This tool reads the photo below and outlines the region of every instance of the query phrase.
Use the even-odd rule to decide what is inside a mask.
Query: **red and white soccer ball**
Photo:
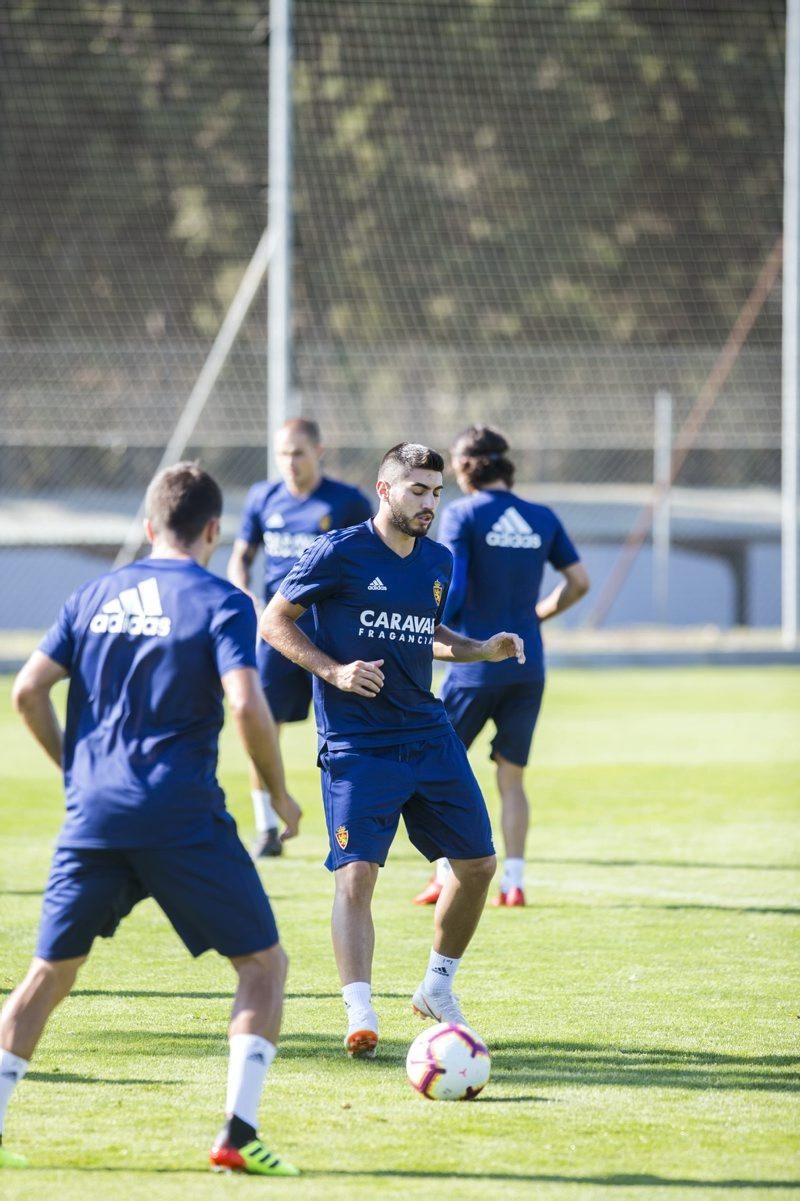
[[[489,1079],[490,1071],[490,1057],[486,1045],[473,1031],[462,1025],[444,1022],[428,1028],[416,1038],[409,1049],[406,1062],[408,1078],[413,1088],[422,1095],[432,1100],[471,1100],[479,1094]]]

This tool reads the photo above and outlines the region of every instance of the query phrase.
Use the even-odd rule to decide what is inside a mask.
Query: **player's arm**
[[[231,583],[251,596],[257,607],[259,602],[250,589],[251,568],[259,548],[258,544],[252,544],[241,538],[237,538],[234,543],[227,567],[227,577]]]
[[[453,662],[497,662],[514,657],[521,664],[525,663],[524,642],[516,633],[501,631],[486,640],[478,640],[469,638],[455,632],[443,624],[438,624],[434,631],[433,653],[435,659]]]
[[[222,676],[221,680],[231,714],[243,746],[269,790],[274,809],[286,825],[281,835],[282,841],[297,835],[301,812],[300,807],[287,791],[285,776],[275,723],[263,693],[257,672],[252,668],[233,668]]]
[[[536,612],[540,622],[545,621],[568,609],[583,597],[589,591],[590,583],[587,571],[579,560],[561,570],[564,579],[554,588],[552,592],[537,603]]]
[[[315,645],[295,623],[306,610],[303,606],[289,601],[278,591],[273,596],[261,616],[259,627],[260,636],[284,656],[340,690],[366,697],[375,697],[383,686],[384,678],[382,671],[383,660],[369,661],[358,661],[342,665]]]
[[[12,700],[15,709],[20,715],[38,743],[42,746],[50,759],[60,768],[62,761],[63,733],[50,696],[51,690],[56,683],[66,678],[69,674],[64,667],[39,650],[35,650],[18,674],[13,685]]]

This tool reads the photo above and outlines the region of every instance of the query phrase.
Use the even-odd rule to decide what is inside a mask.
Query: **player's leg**
[[[15,1087],[23,1077],[51,1013],[72,989],[79,969],[87,957],[95,936],[111,937],[120,921],[144,894],[129,872],[123,858],[116,852],[59,849],[55,852],[44,894],[36,954],[25,978],[7,999],[0,1015],[0,1167],[25,1166],[26,1161],[2,1147],[3,1128],[7,1107]]]
[[[307,718],[312,694],[312,678],[309,673],[288,660],[261,640],[257,649],[257,664],[264,694],[280,734],[284,723],[303,721]],[[272,804],[271,795],[252,763],[250,769],[251,796],[256,832],[252,853],[254,858],[278,857],[284,852],[279,833],[280,820]]]
[[[209,1155],[214,1168],[260,1175],[298,1175],[297,1169],[279,1158],[258,1138],[258,1109],[267,1074],[275,1054],[280,1026],[287,961],[279,942],[274,916],[255,867],[230,822],[220,823],[212,840],[197,846],[147,849],[128,853],[145,886],[164,912],[191,954],[197,956],[212,948],[231,961],[238,978],[228,1033],[230,1050],[225,1120]]]
[[[497,730],[492,743],[492,757],[496,765],[496,780],[501,803],[501,824],[505,849],[505,858],[499,893],[492,904],[505,907],[521,907],[525,905],[524,880],[525,852],[529,823],[529,804],[524,785],[524,772],[528,761],[535,728],[541,706],[544,682],[540,679],[506,688],[498,699],[492,714]]]
[[[323,801],[330,849],[325,865],[334,873],[334,897],[332,919],[332,939],[347,1017],[345,1047],[350,1057],[373,1057],[378,1043],[378,1020],[372,1003],[371,972],[375,938],[371,906],[379,866],[384,863],[396,831],[404,801],[413,789],[413,780],[398,748],[388,748],[371,753],[324,750],[319,757]]]
[[[467,750],[486,724],[491,712],[493,690],[486,688],[461,688],[453,685],[449,674],[445,679],[440,696],[453,728]],[[414,904],[423,905],[436,904],[450,871],[450,864],[446,857],[440,857],[436,862],[434,872],[428,883],[413,899]]]
[[[451,1021],[465,1021],[452,990],[455,974],[480,920],[496,865],[489,818],[483,798],[461,741],[453,733],[420,746],[415,763],[417,791],[402,811],[410,839],[421,852],[431,858],[446,851],[452,870],[437,902],[434,914],[434,938],[426,973],[412,1000],[412,1008],[422,1016]]]
[[[231,959],[238,981],[229,1027],[229,1057],[226,1102],[226,1121],[211,1151],[211,1161],[216,1169],[275,1176],[297,1175],[299,1170],[273,1153],[257,1135],[258,1113],[268,1071],[276,1054],[282,1014],[283,998],[288,959],[278,943],[266,950]]]
[[[529,803],[524,787],[524,767],[506,760],[503,756],[495,752],[497,786],[501,801],[501,824],[505,850],[505,857],[499,895],[495,900],[496,904],[511,907],[520,907],[525,905],[524,884],[525,851],[529,822]]]
[[[0,1013],[0,1167],[27,1167],[26,1159],[2,1147],[6,1112],[14,1090],[27,1071],[37,1045],[52,1012],[69,993],[74,984],[80,966],[87,959],[85,955],[53,962],[35,956],[24,979],[7,999]]]
[[[378,1040],[378,1021],[371,1000],[371,975],[375,941],[371,904],[378,873],[378,863],[355,861],[340,866],[334,873],[335,889],[331,923],[332,941],[348,1020],[345,1047],[351,1057],[374,1057]]]
[[[412,1001],[412,1006],[420,1016],[466,1024],[457,998],[453,992],[453,984],[456,972],[479,923],[497,864],[495,855],[461,861],[450,856],[451,872],[435,907],[433,944],[424,978]]]

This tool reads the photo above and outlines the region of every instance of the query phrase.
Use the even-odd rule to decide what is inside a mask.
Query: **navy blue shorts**
[[[49,961],[86,956],[96,936],[112,938],[121,920],[144,898],[152,895],[193,957],[211,949],[231,958],[267,949],[278,942],[278,933],[271,907],[253,863],[232,825],[223,827],[212,842],[182,847],[131,849],[56,848],[45,892],[36,955]]]
[[[312,674],[286,658],[264,641],[260,639],[257,648],[257,664],[263,690],[275,721],[280,723],[304,721],[308,715],[312,694]]]
[[[384,865],[402,814],[411,843],[431,861],[443,856],[459,860],[494,855],[491,827],[483,796],[470,766],[463,745],[451,730],[441,736],[422,742],[369,750],[322,750],[319,760],[322,771],[322,793],[330,846],[326,867],[333,871],[349,862],[364,861]]]
[[[454,729],[465,746],[469,748],[486,723],[491,719],[497,728],[491,744],[492,759],[498,754],[511,763],[524,768],[528,761],[535,727],[542,702],[544,679],[522,683],[498,686],[460,687],[451,685],[446,677],[441,694],[441,698]]]

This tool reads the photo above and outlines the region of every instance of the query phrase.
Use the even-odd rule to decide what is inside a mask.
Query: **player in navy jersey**
[[[256,1134],[259,1101],[279,1032],[287,962],[268,901],[250,857],[239,840],[215,774],[225,695],[244,747],[268,783],[289,837],[296,834],[301,810],[287,792],[276,732],[255,668],[256,617],[249,597],[205,569],[219,540],[222,497],[216,482],[195,463],[181,463],[160,473],[147,490],[145,532],[152,545],[151,557],[103,576],[76,591],[16,679],[13,697],[18,712],[50,758],[63,770],[67,809],[46,887],[36,954],[25,979],[7,1000],[0,1016],[0,1142],[7,1103],[29,1062],[52,1010],[68,995],[96,937],[111,937],[120,921],[145,897],[153,896],[193,956],[212,948],[230,960],[239,978],[231,1016],[226,1122],[210,1154],[214,1166],[261,1175],[297,1175],[297,1170],[270,1152]],[[69,676],[66,729],[61,729],[50,699],[52,686]],[[0,1146],[0,1166],[24,1167],[27,1161]]]
[[[411,1003],[421,1017],[464,1022],[452,988],[453,976],[479,921],[496,863],[488,814],[462,744],[454,733],[441,702],[431,692],[433,658],[474,662],[525,659],[521,638],[503,631],[476,641],[456,635],[441,623],[452,570],[452,553],[426,537],[441,495],[443,460],[436,452],[417,444],[401,443],[385,455],[378,474],[379,511],[373,520],[318,538],[286,576],[261,618],[261,635],[286,656],[313,673],[323,798],[331,851],[325,864],[336,874],[331,934],[349,1022],[344,1044],[350,1056],[373,1056],[378,1042],[378,1022],[370,995],[374,941],[371,902],[379,867],[384,864],[402,814],[411,842],[430,860],[447,854],[453,869],[435,910],[433,947],[426,974]],[[309,608],[313,611],[314,641],[296,624]]]
[[[282,480],[257,482],[250,490],[228,566],[228,578],[245,592],[250,589],[251,569],[260,547],[265,551],[264,600],[267,604],[292,566],[320,533],[359,523],[372,515],[372,505],[356,487],[323,476],[321,466],[322,448],[318,423],[304,418],[292,418],[276,432],[275,457]],[[264,691],[279,730],[283,722],[303,721],[307,717],[312,694],[311,674],[289,661],[260,639],[256,657]],[[257,836],[253,851],[255,858],[281,854],[282,843],[278,835],[278,820],[265,785],[254,766],[251,770],[252,797]],[[301,625],[308,633],[312,629],[310,617]]]
[[[502,663],[454,664],[447,672],[441,696],[454,728],[468,749],[489,719],[497,729],[491,746],[502,809],[502,826],[506,857],[497,906],[524,906],[524,862],[529,813],[523,778],[544,688],[545,670],[540,624],[573,605],[589,590],[589,579],[576,550],[555,513],[512,492],[515,467],[508,457],[508,443],[500,432],[485,426],[471,426],[456,439],[451,451],[451,464],[464,498],[443,509],[438,537],[454,555],[454,574],[444,619],[461,633],[478,639],[500,624],[516,632],[525,641],[526,659],[524,665],[512,660]],[[447,861],[439,861],[434,879],[415,899],[418,904],[435,903],[447,873]],[[548,562],[565,577],[548,596],[538,601],[543,573]]]

